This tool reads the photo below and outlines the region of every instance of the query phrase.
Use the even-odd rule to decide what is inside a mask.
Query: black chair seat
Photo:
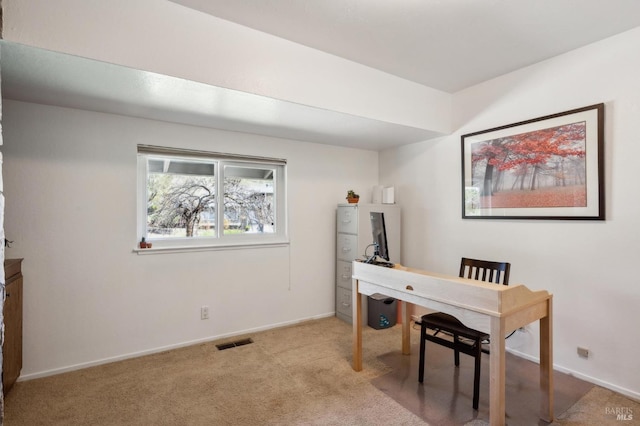
[[[488,339],[490,335],[467,327],[454,316],[440,312],[429,314],[427,314],[421,317],[421,322],[424,322],[428,328],[443,331],[461,336],[470,339],[482,341]]]

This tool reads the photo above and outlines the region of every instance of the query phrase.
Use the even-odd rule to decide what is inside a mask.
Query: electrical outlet
[[[205,305],[201,307],[201,320],[204,320],[209,319],[209,307]]]
[[[585,358],[585,359],[589,357],[589,350],[586,348],[581,347],[577,347],[577,353],[581,358]]]

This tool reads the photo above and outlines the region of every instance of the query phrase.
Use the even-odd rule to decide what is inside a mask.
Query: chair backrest
[[[491,282],[499,284],[508,285],[510,269],[510,263],[479,260],[476,259],[462,258],[459,275],[462,278],[466,278]]]

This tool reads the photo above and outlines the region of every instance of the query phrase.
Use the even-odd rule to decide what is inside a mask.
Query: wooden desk
[[[548,422],[553,421],[552,317],[552,295],[545,291],[532,291],[523,285],[512,285],[506,286],[427,272],[397,265],[394,269],[353,261],[353,370],[362,371],[362,295],[381,293],[408,303],[403,303],[402,352],[408,355],[410,351],[410,328],[411,320],[409,303],[418,305],[453,315],[467,326],[490,334],[490,425],[505,425],[505,337],[508,333],[534,321],[540,320],[540,389],[542,393],[540,412],[540,418]]]

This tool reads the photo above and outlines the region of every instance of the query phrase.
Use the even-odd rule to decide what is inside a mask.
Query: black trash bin
[[[375,293],[368,297],[368,325],[375,329],[382,329],[394,326],[396,324],[397,316],[397,300],[393,298],[377,293]]]

